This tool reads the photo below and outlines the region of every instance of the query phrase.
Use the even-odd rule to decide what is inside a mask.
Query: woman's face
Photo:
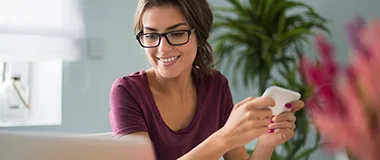
[[[178,8],[170,6],[160,6],[158,7],[153,7],[146,10],[142,16],[143,31],[144,35],[140,37],[140,42],[145,43],[142,45],[157,46],[150,48],[145,48],[148,59],[158,73],[164,78],[177,78],[180,74],[191,71],[197,52],[197,42],[195,32],[191,29],[182,12]],[[166,33],[167,39],[163,36],[161,37],[153,33],[157,33],[161,34]],[[174,44],[172,46],[168,43]]]

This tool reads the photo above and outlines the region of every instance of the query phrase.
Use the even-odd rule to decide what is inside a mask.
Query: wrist
[[[256,144],[255,149],[259,149],[261,153],[262,152],[266,152],[270,153],[268,152],[272,153],[276,148],[276,146],[272,145],[270,145],[266,143],[261,140],[258,140]]]
[[[263,143],[258,141],[255,146],[254,150],[250,158],[250,160],[270,160],[273,153],[276,147],[270,146],[267,145]]]
[[[218,159],[224,155],[229,149],[229,147],[224,139],[224,135],[219,132],[215,132],[215,133],[211,135],[205,140],[203,142],[181,157],[177,160],[201,160]]]
[[[221,152],[225,153],[231,149],[232,148],[231,141],[227,135],[222,132],[224,131],[219,130],[218,131],[211,135],[210,138],[216,145],[218,148],[218,150],[223,151]]]

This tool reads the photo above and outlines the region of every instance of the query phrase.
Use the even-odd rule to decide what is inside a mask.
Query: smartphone
[[[266,89],[262,96],[265,96],[270,97],[275,101],[276,105],[273,107],[269,107],[272,111],[273,115],[278,115],[284,112],[292,110],[290,109],[292,108],[289,109],[285,107],[286,104],[293,101],[299,100],[301,97],[300,93],[287,89],[277,86],[271,86]]]

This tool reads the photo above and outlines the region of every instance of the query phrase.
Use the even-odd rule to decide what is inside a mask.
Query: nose
[[[158,47],[158,51],[161,52],[167,52],[171,50],[172,48],[172,47],[167,41],[165,37],[162,37],[161,40],[160,45]]]

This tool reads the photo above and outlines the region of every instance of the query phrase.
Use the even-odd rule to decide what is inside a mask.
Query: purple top
[[[124,135],[136,132],[145,132],[149,134],[155,149],[156,157],[159,160],[168,160],[177,159],[191,150],[220,128],[225,124],[233,107],[233,101],[227,79],[218,71],[214,70],[212,75],[207,75],[196,81],[197,93],[197,106],[195,114],[190,123],[187,127],[176,132],[170,129],[163,120],[155,103],[150,89],[145,71],[143,70],[118,79],[112,85],[110,96],[110,112],[109,116],[112,129],[114,135]]]

